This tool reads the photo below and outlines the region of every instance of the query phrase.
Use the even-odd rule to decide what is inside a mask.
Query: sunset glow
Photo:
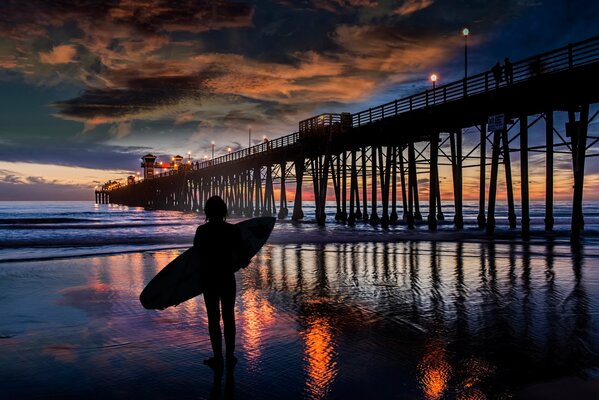
[[[498,59],[523,57],[593,35],[589,12],[564,21],[565,12],[558,3],[542,8],[526,2],[510,1],[495,5],[473,5],[433,1],[322,1],[261,3],[185,1],[173,3],[162,0],[139,1],[123,0],[111,2],[63,1],[9,0],[3,4],[0,19],[0,96],[3,125],[0,132],[0,200],[55,198],[59,190],[64,198],[91,199],[94,182],[121,178],[139,171],[139,157],[151,151],[166,159],[175,154],[194,154],[197,160],[210,153],[213,141],[217,157],[246,147],[248,128],[254,132],[254,145],[263,137],[274,138],[296,131],[298,120],[323,112],[354,112],[429,88],[432,70],[439,86],[463,78],[463,37],[468,36],[469,72],[486,71]],[[567,196],[569,183],[566,176],[556,177],[556,197]],[[545,20],[546,31],[529,35],[531,21]],[[589,159],[587,168],[592,182],[597,168],[595,159]],[[38,172],[47,166],[67,166],[73,170],[49,168],[50,177]],[[532,198],[541,198],[540,186],[531,181]],[[503,31],[518,32],[519,37],[496,34]],[[591,183],[588,197],[599,198]],[[74,169],[90,169],[87,175]],[[442,179],[444,194],[449,188]]]

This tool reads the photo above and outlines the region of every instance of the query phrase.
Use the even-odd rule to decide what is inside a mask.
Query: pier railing
[[[402,113],[411,111],[462,99],[470,96],[488,92],[517,83],[537,78],[542,75],[563,71],[599,61],[599,35],[583,41],[568,45],[561,48],[527,58],[513,63],[513,73],[506,79],[505,71],[501,70],[503,79],[496,80],[491,70],[457,81],[404,98],[395,100],[391,102],[353,114],[352,119],[352,126],[356,127],[389,117],[395,116]]]
[[[345,123],[345,118],[351,118],[351,127],[357,127],[400,114],[412,111],[463,99],[471,96],[489,92],[518,83],[536,79],[540,76],[563,71],[599,61],[599,36],[594,37],[512,63],[512,73],[506,77],[505,71],[502,67],[502,79],[496,80],[493,71],[489,70],[458,81],[371,108],[352,114],[322,114],[299,122],[300,131],[240,150],[209,160],[201,161],[183,166],[178,170],[173,170],[155,175],[155,177],[167,176],[190,170],[197,170],[255,157],[276,149],[295,145],[300,138],[300,132],[310,131],[314,126],[330,125],[336,123]]]
[[[294,133],[273,139],[248,148],[229,153],[225,155],[208,160],[204,160],[199,162],[188,164],[179,168],[179,170],[173,171],[173,170],[155,175],[155,177],[160,177],[174,175],[181,172],[192,170],[197,170],[220,165],[234,161],[245,160],[255,157],[280,148],[288,148],[293,145],[296,144],[299,138],[299,132],[294,132]]]

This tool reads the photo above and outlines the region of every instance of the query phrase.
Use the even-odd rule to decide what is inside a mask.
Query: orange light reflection
[[[425,353],[418,366],[419,378],[426,399],[433,400],[440,399],[447,388],[447,385],[450,378],[451,371],[451,367],[445,359],[445,350],[443,344],[438,341],[434,341],[426,346]]]
[[[335,360],[335,352],[331,329],[329,322],[325,319],[321,317],[315,317],[313,320],[308,322],[308,326],[306,330],[302,335],[305,342],[305,355],[304,359],[307,364],[306,368],[307,376],[306,386],[311,399],[318,399],[325,398],[329,390],[330,386],[338,372],[337,364]]]

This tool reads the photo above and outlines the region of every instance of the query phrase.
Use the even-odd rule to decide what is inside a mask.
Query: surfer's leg
[[[222,335],[220,325],[220,321],[219,298],[218,294],[205,292],[204,297],[208,319],[208,327],[210,339],[215,359],[216,358],[223,358],[222,347]]]
[[[228,287],[221,297],[223,324],[227,358],[234,358],[235,345],[236,329],[234,312],[236,292],[235,294],[236,288],[234,282]]]

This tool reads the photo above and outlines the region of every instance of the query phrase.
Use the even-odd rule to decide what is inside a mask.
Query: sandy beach
[[[268,245],[238,277],[237,336],[239,362],[232,375],[218,379],[201,361],[211,355],[202,296],[162,312],[143,310],[137,297],[150,278],[182,250],[152,251],[103,256],[0,264],[0,384],[8,398],[49,397],[72,398],[206,398],[233,397],[242,399],[295,398],[365,398],[375,394],[379,398],[495,398],[546,393],[549,384],[576,389],[585,395],[596,394],[597,351],[599,342],[596,315],[599,310],[599,275],[591,268],[596,255],[581,257],[568,254],[564,246],[547,247],[498,244],[405,242],[284,245]]]

